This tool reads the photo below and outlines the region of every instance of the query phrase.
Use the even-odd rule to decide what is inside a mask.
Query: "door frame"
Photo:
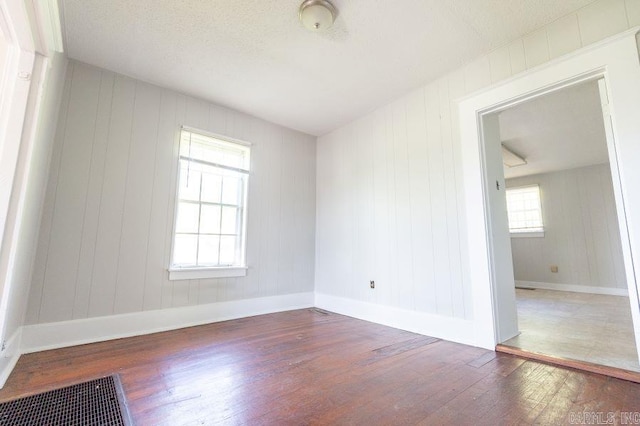
[[[610,108],[614,140],[608,141],[615,199],[636,342],[640,342],[640,312],[638,278],[635,271],[640,269],[640,191],[636,190],[640,183],[640,119],[640,63],[637,38],[639,26],[525,72],[496,85],[459,100],[459,117],[467,226],[467,238],[475,333],[478,346],[493,350],[501,340],[496,321],[518,321],[497,313],[505,311],[496,304],[498,286],[491,272],[497,259],[493,259],[490,221],[491,219],[486,189],[485,149],[482,130],[483,117],[529,100],[572,85],[603,78],[606,84]]]

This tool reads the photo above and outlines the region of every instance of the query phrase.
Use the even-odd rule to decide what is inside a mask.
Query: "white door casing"
[[[638,301],[638,278],[635,272],[640,266],[640,191],[636,191],[640,184],[640,119],[640,69],[636,36],[640,28],[635,28],[530,70],[496,85],[459,100],[461,146],[463,165],[463,176],[467,217],[467,237],[475,330],[478,346],[492,349],[501,341],[502,333],[496,325],[502,320],[504,306],[497,305],[496,300],[501,300],[507,304],[509,299],[493,293],[501,289],[492,276],[495,260],[492,255],[491,233],[487,175],[495,174],[496,170],[485,170],[482,120],[488,115],[564,87],[590,80],[605,79],[611,117],[611,132],[615,137],[607,142],[614,179],[614,192],[620,227],[620,232],[636,340],[640,342],[640,307]],[[514,309],[506,307],[506,314]]]

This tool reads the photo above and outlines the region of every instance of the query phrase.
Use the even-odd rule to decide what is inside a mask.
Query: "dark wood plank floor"
[[[640,412],[640,385],[621,380],[559,367],[422,336],[342,316],[309,309],[259,316],[156,334],[49,351],[22,356],[0,395],[3,400],[47,390],[116,372],[120,375],[134,421],[140,425],[253,424],[425,424],[563,424],[589,417],[615,415],[618,422],[628,412]]]

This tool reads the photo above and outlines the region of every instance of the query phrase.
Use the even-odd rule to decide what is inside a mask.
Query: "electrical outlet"
[[[551,265],[550,267],[550,271],[553,273],[558,273],[558,266],[556,265]]]
[[[373,289],[375,288],[375,281],[371,280],[370,283],[370,288]]]

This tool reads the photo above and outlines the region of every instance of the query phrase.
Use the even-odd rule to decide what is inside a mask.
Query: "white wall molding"
[[[328,295],[315,292],[315,306],[325,310],[379,324],[450,341],[475,346],[481,346],[481,342],[476,339],[473,322],[469,320],[432,314],[416,311],[412,311],[399,308]],[[494,350],[493,346],[484,348]]]
[[[109,316],[24,326],[22,330],[21,353],[29,353],[52,349],[153,333],[258,315],[312,307],[314,298],[313,292],[284,295],[174,308],[139,312]]]
[[[4,346],[0,351],[0,388],[4,387],[5,383],[16,364],[21,354],[21,342],[22,328],[18,328],[7,341]]]
[[[600,287],[581,285],[558,283],[553,283],[529,281],[525,281],[515,280],[516,287],[534,289],[538,289],[562,291],[595,294],[622,296],[629,297],[628,289],[624,288]]]

